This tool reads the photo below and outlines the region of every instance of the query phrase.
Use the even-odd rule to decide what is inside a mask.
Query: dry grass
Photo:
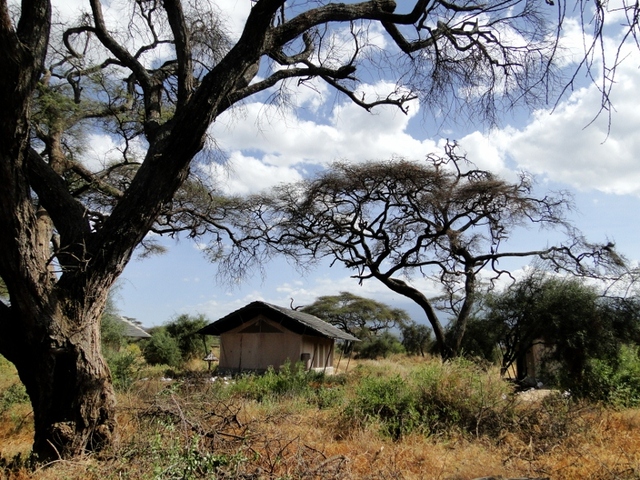
[[[322,410],[304,398],[292,396],[260,402],[238,396],[224,395],[210,384],[184,384],[180,387],[156,381],[140,382],[133,391],[119,395],[120,444],[110,451],[69,461],[61,461],[34,471],[21,468],[0,470],[0,478],[13,479],[158,479],[188,478],[323,479],[471,479],[484,476],[521,477],[547,477],[554,480],[575,479],[640,479],[640,410],[613,411],[590,405],[575,405],[563,410],[543,402],[525,403],[519,407],[520,424],[507,426],[495,437],[481,437],[455,430],[434,436],[410,434],[396,441],[380,436],[374,422],[365,427],[346,431],[338,416],[343,404]],[[28,406],[17,405],[0,417],[0,452],[6,460],[29,449],[31,430],[25,425],[16,431],[16,420],[22,416],[28,418]],[[368,364],[368,374],[381,375],[386,373],[408,374],[415,363],[395,360]],[[348,382],[356,382],[364,370],[352,371]]]

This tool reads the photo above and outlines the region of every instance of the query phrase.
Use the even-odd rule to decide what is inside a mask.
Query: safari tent
[[[333,372],[334,348],[336,340],[352,342],[358,339],[312,315],[259,301],[255,301],[235,311],[200,330],[200,334],[220,336],[219,371],[233,373],[244,371],[264,371],[271,367],[278,369],[287,362],[294,363],[301,361],[305,363],[306,368],[329,373]]]

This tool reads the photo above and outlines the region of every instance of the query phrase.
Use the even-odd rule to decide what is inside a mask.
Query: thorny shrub
[[[577,427],[574,421],[582,407],[568,397],[554,394],[534,403],[525,403],[516,395],[511,385],[503,381],[493,372],[488,372],[463,358],[445,363],[432,362],[416,367],[405,375],[395,374],[388,376],[359,372],[361,378],[350,402],[340,413],[339,437],[343,437],[350,432],[374,427],[383,435],[398,440],[405,436],[416,433],[431,436],[465,435],[477,438],[487,438],[499,441],[506,430],[542,450],[546,450],[564,439]]]

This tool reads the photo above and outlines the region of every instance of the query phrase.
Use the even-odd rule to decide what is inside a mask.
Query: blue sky
[[[336,95],[320,82],[292,90],[294,109],[276,109],[255,98],[219,118],[209,132],[229,160],[226,165],[210,164],[211,177],[218,179],[220,188],[230,193],[252,193],[285,181],[294,181],[340,158],[355,162],[399,156],[416,160],[442,148],[446,138],[455,139],[478,167],[491,170],[509,179],[522,169],[536,176],[540,191],[563,189],[573,193],[577,209],[571,219],[593,241],[612,240],[631,261],[640,260],[638,213],[640,206],[640,110],[637,91],[640,78],[638,49],[630,47],[619,70],[612,98],[611,126],[606,113],[597,117],[601,96],[594,85],[580,78],[579,88],[566,94],[557,105],[534,111],[521,110],[506,115],[499,126],[491,129],[472,119],[463,119],[456,128],[441,128],[440,118],[427,116],[425,106],[414,101],[406,115],[388,106],[369,113]],[[292,298],[297,306],[310,303],[319,296],[348,291],[407,309],[417,322],[425,319],[413,305],[371,280],[360,286],[345,270],[325,264],[303,275],[280,258],[266,266],[264,278],[257,272],[241,284],[230,286],[216,282],[216,267],[205,259],[196,243],[163,239],[169,253],[129,263],[121,279],[117,302],[122,314],[139,319],[145,326],[158,325],[181,313],[206,314],[212,321],[256,299],[287,306]],[[118,145],[116,140],[97,133],[91,136],[86,163],[104,164]],[[228,29],[237,35],[250,8],[250,0],[223,0],[215,4],[228,13]],[[516,234],[509,245],[513,249],[540,248],[552,240],[552,234],[530,230]],[[570,69],[582,42],[576,22],[568,21],[563,32],[565,63]],[[63,18],[74,17],[87,1],[57,1]],[[106,6],[106,17],[115,23],[122,17],[117,0]],[[605,38],[605,49],[616,47],[616,17],[611,17],[610,38]],[[363,86],[363,91],[389,88],[382,81]],[[433,287],[418,277],[412,280],[427,292]],[[523,263],[512,268],[526,268]]]
[[[594,241],[613,240],[623,254],[633,261],[640,259],[640,251],[637,240],[640,233],[636,218],[640,203],[640,183],[637,179],[640,169],[634,140],[635,132],[630,123],[640,126],[640,118],[633,109],[614,113],[610,132],[607,136],[607,118],[601,117],[586,129],[586,119],[597,112],[597,94],[590,98],[587,91],[581,91],[559,106],[554,113],[538,111],[527,117],[518,128],[507,123],[498,129],[485,131],[473,129],[458,134],[461,146],[468,152],[469,158],[481,167],[500,172],[507,178],[520,169],[535,173],[540,190],[569,190],[573,195],[577,210],[571,215],[575,225]],[[298,272],[281,259],[268,264],[264,279],[257,273],[235,287],[216,282],[216,267],[206,261],[194,243],[183,240],[165,242],[170,250],[164,255],[131,263],[125,271],[121,285],[119,305],[125,315],[136,317],[148,326],[164,322],[181,313],[203,313],[213,321],[251,301],[259,299],[288,306],[292,297],[296,305],[306,305],[321,295],[330,295],[345,291],[372,298],[406,309],[416,321],[425,322],[422,312],[413,304],[371,280],[360,286],[342,267],[325,265],[306,273]],[[220,173],[229,192],[250,192],[289,179],[294,180],[310,168],[303,162],[292,161],[291,157],[299,156],[322,165],[341,157],[340,150],[356,152],[345,156],[355,161],[389,157],[393,155],[420,158],[443,143],[443,138],[427,136],[423,118],[417,114],[408,121],[395,111],[370,115],[346,104],[340,107],[348,111],[348,122],[337,118],[328,127],[322,118],[317,123],[293,117],[257,128],[251,115],[218,127],[222,132],[216,136],[231,158],[229,170]],[[553,241],[553,233],[533,230],[519,230],[510,243],[513,249],[539,248]],[[344,132],[344,138],[360,138],[353,150],[346,143],[332,145],[333,152],[325,152],[328,147],[310,145],[316,136],[334,138],[339,130],[360,124],[356,131]],[[248,112],[259,106],[248,105]],[[424,281],[424,290],[432,288]],[[525,266],[513,264],[514,270]]]

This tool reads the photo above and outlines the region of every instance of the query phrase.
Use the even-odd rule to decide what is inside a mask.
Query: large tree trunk
[[[144,93],[147,102],[145,131],[150,145],[145,160],[128,189],[101,225],[91,224],[86,206],[71,194],[53,149],[46,159],[34,151],[30,142],[30,101],[43,71],[50,26],[50,0],[23,1],[18,24],[14,25],[6,1],[0,0],[0,62],[4,69],[0,77],[0,103],[5,109],[0,118],[0,276],[7,284],[11,302],[0,301],[0,352],[16,366],[33,404],[35,428],[34,452],[42,459],[63,458],[105,446],[112,442],[115,425],[115,398],[108,369],[100,353],[99,321],[109,289],[129,260],[133,251],[152,226],[161,211],[188,176],[190,160],[202,149],[207,128],[217,115],[242,97],[234,94],[238,88],[243,88],[257,72],[249,68],[256,65],[263,49],[264,35],[281,1],[261,2],[252,9],[247,30],[241,40],[203,80],[190,96],[190,81],[181,86],[180,101],[173,119],[160,126],[157,121],[161,106],[153,105],[165,76],[159,82],[147,76],[146,69],[116,44],[101,21],[99,2],[92,2],[96,24],[96,34],[145,86]],[[180,15],[178,2],[168,2],[171,11]]]
[[[5,2],[0,2],[0,55],[4,71],[0,75],[0,100],[4,108],[0,121],[0,257],[0,276],[5,282],[10,295],[10,303],[0,302],[0,352],[14,364],[31,400],[34,413],[35,437],[33,451],[43,460],[70,456],[89,449],[93,450],[105,446],[112,440],[115,424],[115,397],[108,368],[101,356],[99,321],[109,287],[119,272],[100,272],[92,278],[87,268],[86,240],[89,229],[84,209],[80,204],[73,204],[59,193],[60,178],[43,179],[44,187],[34,199],[32,181],[41,180],[28,166],[29,146],[29,108],[32,95],[42,71],[49,36],[50,4],[48,0],[23,1],[19,23],[14,25]],[[63,238],[63,256],[57,258],[57,275],[52,270],[53,260],[51,244],[53,231],[52,212],[57,213],[56,234]],[[67,263],[67,273],[59,273],[63,262]],[[42,208],[45,198],[52,211]]]
[[[33,406],[35,433],[33,451],[40,459],[62,458],[99,449],[110,444],[115,427],[115,396],[111,384],[109,371],[100,353],[98,343],[87,337],[88,333],[66,341],[64,345],[56,348],[41,349],[28,363],[19,365],[19,375],[26,387]]]
[[[35,437],[33,451],[41,461],[62,458],[103,448],[112,442],[115,429],[115,395],[112,387],[109,370],[101,355],[100,336],[100,314],[106,293],[93,291],[94,299],[81,309],[67,309],[69,305],[78,303],[58,299],[51,295],[44,308],[35,306],[42,305],[42,300],[33,302],[25,308],[19,300],[2,313],[19,317],[23,320],[12,325],[28,323],[35,326],[27,331],[2,332],[11,337],[18,335],[22,336],[8,339],[16,346],[9,351],[9,358],[14,364],[31,400],[34,414]]]

